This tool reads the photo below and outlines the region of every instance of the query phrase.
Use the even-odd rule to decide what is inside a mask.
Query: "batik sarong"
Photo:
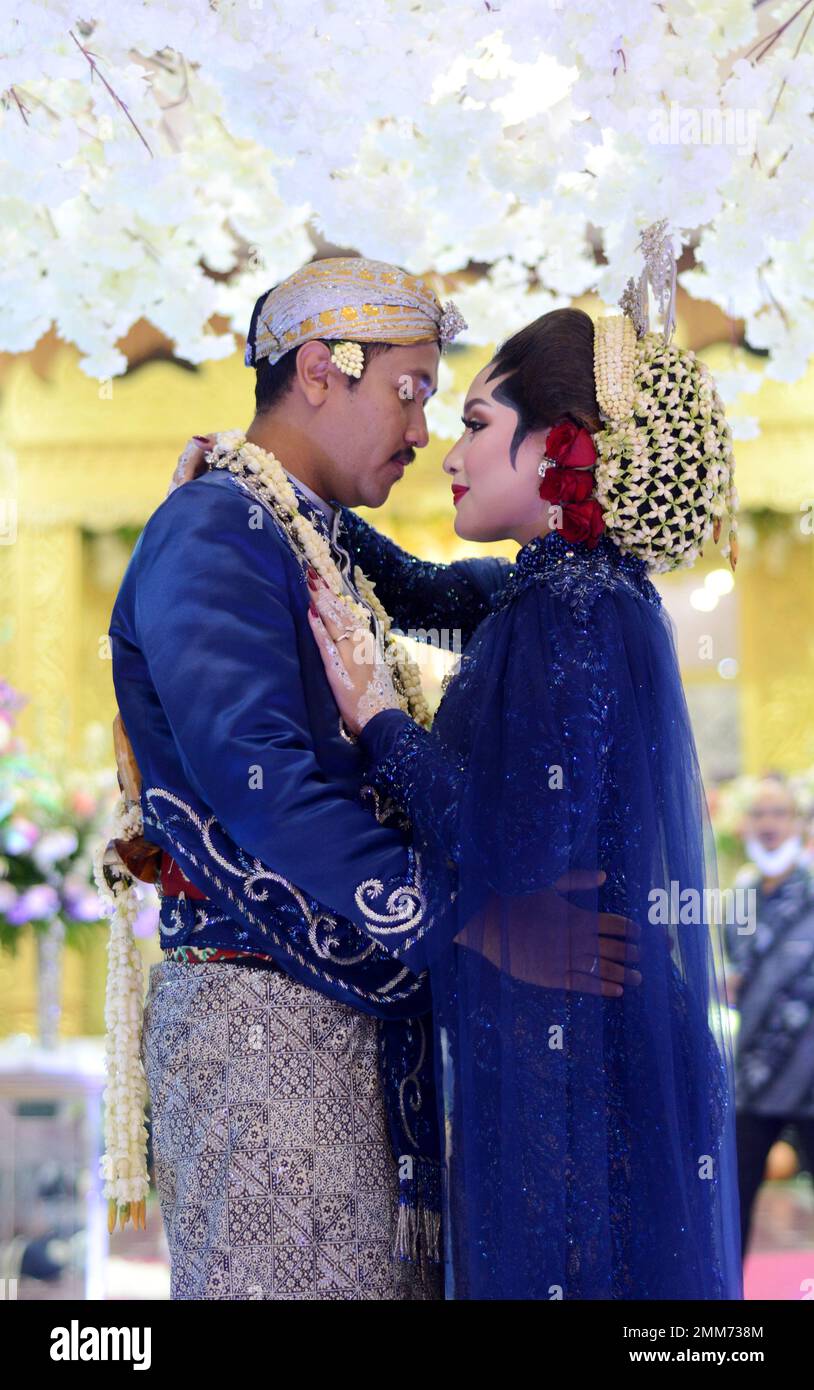
[[[179,1300],[344,1300],[433,1299],[442,1297],[440,1266],[395,1261],[392,1251],[398,1208],[398,1175],[389,1140],[379,1068],[377,1020],[305,987],[282,972],[215,962],[185,964],[166,961],[151,967],[141,1048],[151,1099],[155,1178],[171,1256],[171,1298]]]

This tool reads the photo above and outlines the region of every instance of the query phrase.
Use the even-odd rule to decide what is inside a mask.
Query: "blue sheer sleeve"
[[[456,864],[475,858],[480,866],[477,879],[482,892],[532,893],[548,887],[581,860],[581,869],[609,868],[596,863],[596,827],[602,771],[600,751],[612,725],[613,692],[605,687],[595,643],[563,597],[537,587],[485,622],[462,658],[462,671],[453,682],[431,733],[421,728],[400,711],[381,711],[363,728],[359,740],[370,762],[368,781],[405,810],[418,846]],[[475,734],[475,747],[466,748],[456,736],[450,711],[466,702],[465,725]],[[488,805],[495,815],[481,814]]]
[[[421,630],[427,633],[459,632],[458,650],[465,644],[488,613],[491,600],[506,582],[511,572],[510,563],[497,557],[472,558],[444,564],[423,560],[408,553],[350,509],[342,508],[342,523],[357,562],[376,587],[376,593],[397,628],[422,640]],[[453,645],[423,637],[451,650]]]
[[[457,862],[459,801],[466,776],[466,763],[454,759],[437,736],[422,728],[400,710],[383,710],[366,724],[359,735],[359,741],[370,761],[367,781],[403,809],[412,825],[425,840],[430,840],[453,862]]]

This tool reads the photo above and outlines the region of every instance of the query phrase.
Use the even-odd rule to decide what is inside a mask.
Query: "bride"
[[[664,931],[659,906],[677,889],[683,903],[702,902],[710,855],[701,780],[671,629],[648,573],[690,564],[728,512],[731,562],[736,548],[730,435],[717,394],[704,366],[625,314],[594,324],[579,310],[548,313],[507,340],[471,384],[463,410],[463,433],[442,464],[451,483],[457,535],[475,543],[511,538],[521,547],[505,585],[466,647],[429,732],[403,714],[386,664],[374,655],[367,632],[349,630],[332,594],[314,576],[310,620],[341,715],[369,759],[368,783],[409,816],[428,882],[447,904],[447,927],[399,946],[399,959],[431,974],[445,1169],[447,1298],[722,1299],[742,1297],[729,1044],[714,968],[718,929],[690,911]],[[543,894],[558,878],[599,866],[605,881],[585,894],[585,906],[633,918],[641,927],[638,987],[616,996],[543,987],[557,935],[547,930]],[[385,601],[388,577],[360,558]]]

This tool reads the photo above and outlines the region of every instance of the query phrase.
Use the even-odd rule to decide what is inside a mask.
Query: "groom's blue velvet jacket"
[[[270,954],[292,976],[368,1012],[384,1016],[410,1015],[428,1008],[427,983],[400,962],[400,953],[436,923],[444,908],[434,885],[426,885],[405,829],[389,823],[386,807],[363,802],[364,754],[341,730],[339,716],[307,618],[309,594],[303,569],[272,515],[230,472],[217,470],[176,489],[150,518],[134,550],[115,604],[110,624],[114,684],[120,711],[141,771],[145,835],[166,850],[208,900],[204,906],[182,897],[163,899],[160,943],[224,946]],[[346,572],[358,563],[377,585],[377,593],[398,628],[459,629],[464,644],[508,574],[506,563],[490,557],[440,566],[410,557],[347,508],[340,508],[332,523],[334,554]],[[328,537],[328,522],[300,492],[303,509]]]

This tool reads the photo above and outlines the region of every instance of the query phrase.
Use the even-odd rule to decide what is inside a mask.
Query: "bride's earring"
[[[544,478],[548,468],[552,466],[554,460],[548,459],[545,455],[541,460],[538,469],[538,473],[541,478]]]

